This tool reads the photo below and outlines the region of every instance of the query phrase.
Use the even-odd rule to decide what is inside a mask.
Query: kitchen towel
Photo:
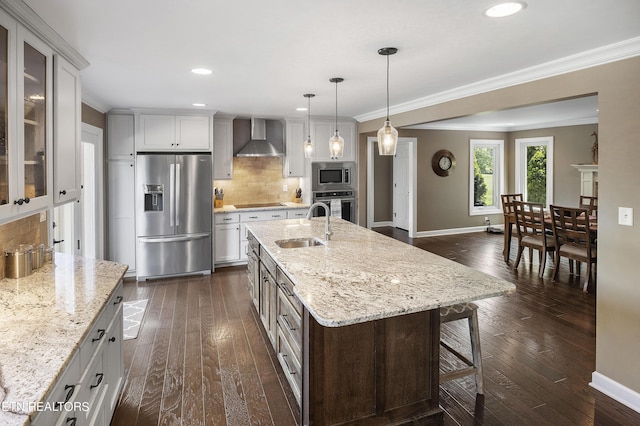
[[[332,199],[330,204],[331,216],[340,218],[342,217],[341,204],[341,200],[339,199]]]
[[[124,302],[123,307],[123,340],[128,340],[137,338],[137,337],[147,305],[148,299],[143,299],[129,302]]]

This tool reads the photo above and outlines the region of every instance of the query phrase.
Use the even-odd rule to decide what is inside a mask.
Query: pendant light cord
[[[311,96],[308,96],[308,131],[308,140],[310,140],[311,139],[310,134],[310,102]]]
[[[338,122],[338,82],[336,79],[336,98],[335,100],[336,106],[335,110],[336,109],[335,125],[335,129],[336,133],[338,130],[338,126],[337,128]]]
[[[389,55],[386,55],[387,61],[387,70],[386,87],[387,91],[386,96],[387,94],[387,116],[386,121],[390,121],[389,118]]]

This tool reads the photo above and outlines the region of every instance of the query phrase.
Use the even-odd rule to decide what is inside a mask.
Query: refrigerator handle
[[[182,164],[178,163],[175,165],[176,169],[176,182],[175,186],[176,186],[175,192],[176,196],[175,211],[176,213],[175,218],[175,222],[176,227],[180,226],[180,220],[181,186],[181,165]]]
[[[169,177],[170,184],[170,188],[169,192],[170,196],[169,204],[170,208],[170,226],[172,227],[174,226],[175,210],[174,193],[175,195],[175,164],[169,164],[170,179]]]

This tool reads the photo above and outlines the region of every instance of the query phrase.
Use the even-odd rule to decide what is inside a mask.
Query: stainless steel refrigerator
[[[212,266],[212,157],[207,154],[145,154],[137,155],[136,164],[136,219],[137,241],[136,272],[138,281],[153,277],[170,276],[201,273],[210,274]]]

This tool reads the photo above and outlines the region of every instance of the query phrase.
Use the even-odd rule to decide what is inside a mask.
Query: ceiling
[[[393,46],[400,50],[390,58],[390,101],[392,114],[486,88],[496,88],[625,57],[640,55],[640,0],[593,1],[575,0],[528,0],[528,6],[518,15],[500,19],[485,18],[483,11],[497,0],[403,0],[396,2],[373,0],[340,1],[260,0],[115,0],[103,1],[71,0],[24,0],[42,18],[91,63],[82,73],[84,101],[101,110],[132,107],[192,109],[195,102],[208,104],[205,108],[238,117],[305,117],[295,108],[308,105],[303,93],[316,93],[311,103],[311,115],[335,115],[337,87],[328,80],[333,77],[344,77],[338,88],[338,114],[364,121],[386,115],[386,58],[377,54],[379,48]],[[202,77],[189,72],[193,67],[209,67],[214,74]],[[513,122],[511,118],[501,118],[499,123]]]

